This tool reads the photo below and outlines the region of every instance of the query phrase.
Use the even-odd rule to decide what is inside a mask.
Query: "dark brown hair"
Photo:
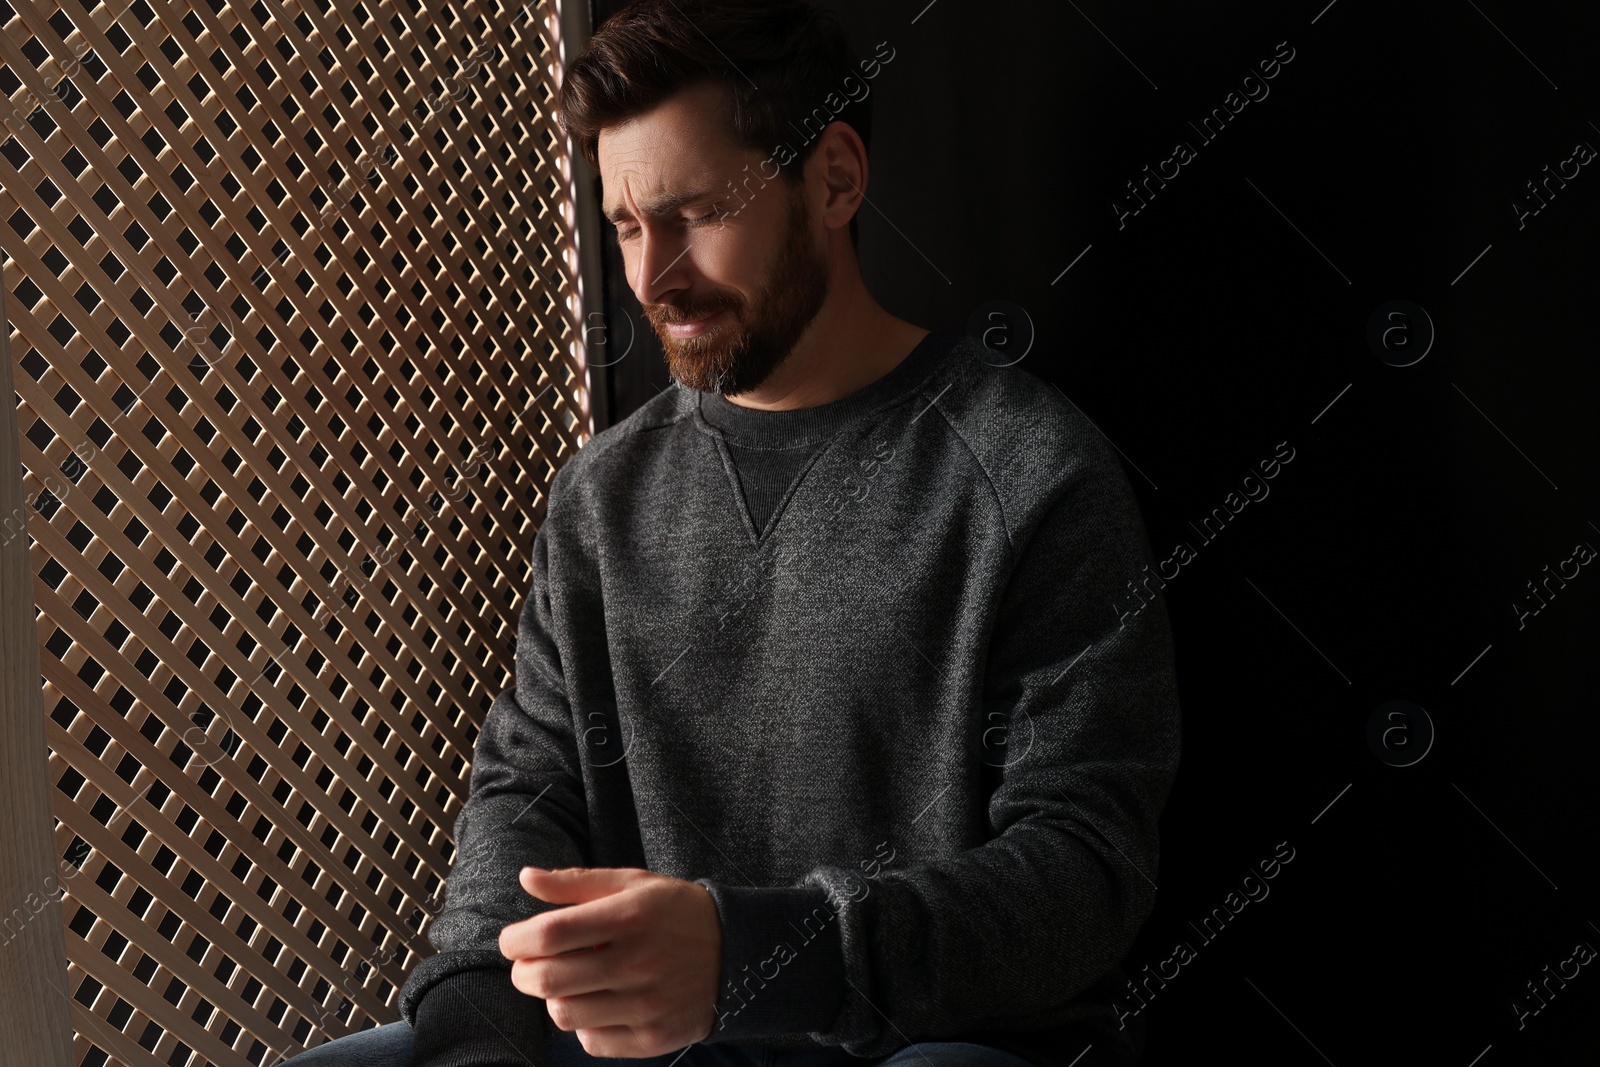
[[[834,13],[800,0],[639,0],[605,20],[567,69],[559,93],[557,121],[597,173],[599,132],[649,111],[682,90],[709,80],[728,88],[728,130],[733,144],[763,152],[791,185],[801,184],[803,165],[815,149],[822,127],[833,121],[845,121],[870,146],[871,87],[856,100],[846,91],[847,79],[863,82],[861,70]],[[830,96],[845,103],[837,112],[825,102]],[[850,233],[854,245],[858,220],[851,218]]]

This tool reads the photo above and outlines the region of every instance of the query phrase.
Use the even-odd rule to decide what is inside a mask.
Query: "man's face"
[[[669,372],[684,387],[730,396],[753,390],[787,356],[819,310],[828,292],[829,267],[812,228],[803,189],[772,175],[775,167],[761,153],[732,146],[724,127],[725,89],[709,83],[681,92],[648,113],[600,134],[598,156],[605,193],[604,213],[615,223],[629,281],[663,347]]]

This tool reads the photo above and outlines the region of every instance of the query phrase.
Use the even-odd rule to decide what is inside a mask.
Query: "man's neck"
[[[865,327],[848,325],[836,319],[830,324],[821,313],[796,346],[758,389],[727,398],[728,402],[746,408],[775,411],[814,407],[845,397],[883,377],[896,367],[930,332],[878,308]]]

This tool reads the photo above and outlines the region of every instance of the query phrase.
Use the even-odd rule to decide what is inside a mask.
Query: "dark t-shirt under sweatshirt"
[[[774,1050],[835,1050],[841,1065],[929,1040],[967,1040],[1013,1051],[1039,1067],[1134,1063],[1142,1018],[1112,1004],[1132,999],[1120,964],[1154,903],[1159,817],[1178,765],[1180,733],[1169,619],[1160,595],[1136,612],[1122,608],[1154,559],[1128,479],[1104,438],[1058,390],[1017,366],[993,366],[973,339],[935,330],[885,376],[846,397],[814,408],[765,413],[674,385],[579,450],[557,473],[533,548],[533,582],[520,610],[515,683],[494,700],[478,738],[444,908],[427,932],[437,952],[411,970],[400,1008],[415,1030],[414,1067],[540,1064],[553,1028],[541,1001],[516,991],[497,943],[502,927],[553,907],[519,888],[520,867],[638,867],[701,884],[716,902],[724,939],[714,1025],[704,1042]]]

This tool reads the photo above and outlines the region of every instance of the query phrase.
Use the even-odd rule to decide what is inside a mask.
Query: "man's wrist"
[[[747,887],[724,884],[714,879],[696,879],[716,903],[723,933],[722,961],[712,1030],[705,1042],[741,1039],[764,1034],[829,1031],[842,1006],[845,975],[837,915],[824,886]]]

